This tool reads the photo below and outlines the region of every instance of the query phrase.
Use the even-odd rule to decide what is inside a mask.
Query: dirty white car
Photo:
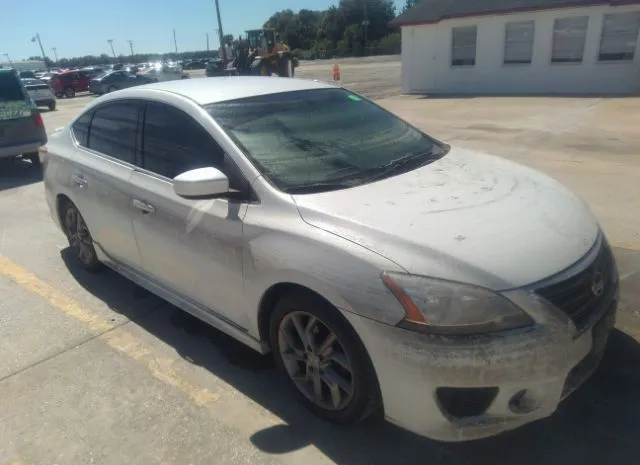
[[[618,298],[618,279],[613,254],[597,222],[583,201],[551,178],[503,159],[450,146],[436,140],[357,94],[319,82],[274,78],[236,77],[157,83],[125,90],[95,100],[67,127],[51,136],[44,162],[45,192],[52,215],[66,235],[78,261],[90,270],[108,266],[260,352],[273,351],[277,366],[304,404],[321,417],[340,424],[356,423],[379,411],[394,424],[438,440],[457,441],[493,435],[552,414],[562,400],[590,375],[600,360],[614,320]]]

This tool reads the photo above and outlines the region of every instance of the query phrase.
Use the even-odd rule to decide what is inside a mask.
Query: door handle
[[[72,176],[72,181],[75,186],[80,188],[83,189],[87,187],[88,183],[86,179],[83,175],[76,173],[75,172]]]
[[[147,202],[137,199],[133,199],[132,203],[135,208],[139,210],[144,214],[151,214],[155,212],[155,207]]]

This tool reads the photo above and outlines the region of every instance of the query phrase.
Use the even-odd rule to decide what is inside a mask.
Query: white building
[[[528,93],[631,93],[640,91],[640,51],[639,47],[640,0],[419,0],[415,6],[397,18],[393,23],[402,27],[402,90],[406,93]]]

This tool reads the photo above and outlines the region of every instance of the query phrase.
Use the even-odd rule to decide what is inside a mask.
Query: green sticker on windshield
[[[348,97],[350,100],[355,101],[361,101],[362,99],[358,96],[354,94],[349,94]]]

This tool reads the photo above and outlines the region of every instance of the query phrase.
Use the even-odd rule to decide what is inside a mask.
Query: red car
[[[76,92],[83,92],[89,90],[90,76],[87,72],[75,70],[70,70],[56,73],[52,76],[49,83],[55,94],[59,98],[64,97],[71,98],[75,96]]]

